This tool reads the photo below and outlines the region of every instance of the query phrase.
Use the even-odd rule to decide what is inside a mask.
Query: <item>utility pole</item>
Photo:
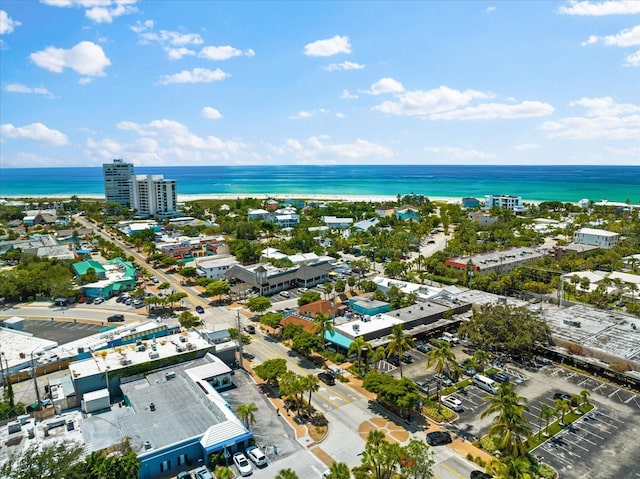
[[[34,354],[33,356],[34,352],[33,350],[31,353],[31,360],[32,372],[37,401],[37,405],[36,410],[40,410],[40,403],[41,405],[39,389],[37,382],[37,369],[35,365]]]
[[[243,350],[242,331],[240,319],[240,314],[238,310],[237,312],[237,322],[238,340],[238,344],[239,360],[238,362],[241,369],[245,369],[243,367]]]

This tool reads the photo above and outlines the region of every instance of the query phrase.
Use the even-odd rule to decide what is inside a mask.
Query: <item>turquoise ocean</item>
[[[475,197],[482,199],[485,194],[522,196],[523,200],[576,202],[581,199],[640,202],[640,166],[540,166],[374,165],[318,166],[303,165],[280,166],[207,166],[135,167],[135,174],[162,174],[165,178],[177,180],[178,195],[248,195],[285,194],[303,197],[307,195],[370,196],[392,196],[414,193],[434,198],[443,197]],[[76,168],[0,168],[0,197],[45,197],[64,196],[95,197],[104,195],[102,167],[80,167]]]

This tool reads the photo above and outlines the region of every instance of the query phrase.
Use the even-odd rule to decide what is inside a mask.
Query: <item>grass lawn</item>
[[[575,412],[567,413],[565,416],[564,421],[565,425],[564,426],[560,424],[561,419],[559,418],[554,422],[549,424],[548,431],[548,435],[544,435],[545,429],[544,429],[539,433],[534,434],[527,443],[529,451],[531,451],[557,434],[566,427],[574,422],[593,409],[594,405],[588,404],[586,405],[582,405],[577,408],[583,413],[581,414]]]

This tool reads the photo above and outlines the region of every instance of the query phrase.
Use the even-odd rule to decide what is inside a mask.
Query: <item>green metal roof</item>
[[[80,262],[72,264],[76,274],[81,276],[87,274],[89,269],[93,269],[97,274],[104,273],[105,271],[104,267],[98,262],[94,260],[89,260]]]

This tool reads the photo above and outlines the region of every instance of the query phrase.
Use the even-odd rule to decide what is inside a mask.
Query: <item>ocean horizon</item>
[[[584,198],[596,201],[602,200],[640,203],[640,166],[584,166],[562,165],[555,166],[455,165],[355,165],[333,166],[301,165],[276,165],[272,166],[175,166],[135,167],[135,174],[162,174],[167,179],[176,180],[178,196],[286,195],[304,196],[390,196],[418,194],[433,198],[451,198],[474,197],[481,199],[487,194],[520,196],[526,201],[551,201],[576,202]],[[102,167],[76,167],[72,168],[0,168],[0,197],[59,197],[64,196],[99,197],[104,195]]]

